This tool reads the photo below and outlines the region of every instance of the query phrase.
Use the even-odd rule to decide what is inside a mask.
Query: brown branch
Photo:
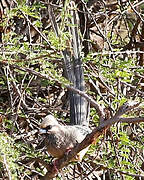
[[[120,118],[120,122],[133,123],[137,123],[144,122],[144,117],[135,117],[133,118]]]

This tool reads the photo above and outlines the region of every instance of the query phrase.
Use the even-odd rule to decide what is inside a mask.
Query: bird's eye
[[[45,128],[47,131],[51,129],[52,127],[53,126],[49,125]]]

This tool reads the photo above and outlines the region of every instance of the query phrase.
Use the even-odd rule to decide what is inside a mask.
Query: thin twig
[[[11,180],[12,180],[11,173],[9,167],[7,163],[6,156],[7,155],[3,154],[3,162],[4,164],[8,175],[8,179]]]

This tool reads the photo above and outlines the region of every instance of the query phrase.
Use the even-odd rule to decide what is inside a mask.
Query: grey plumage
[[[78,143],[82,142],[88,133],[92,132],[91,131],[87,126],[76,125],[70,126],[66,126],[59,124],[57,120],[51,115],[49,115],[45,117],[41,124],[41,128],[40,132],[44,134],[45,134],[45,144],[47,148],[47,151],[53,156],[57,158],[60,158]],[[88,149],[89,148],[87,148],[83,150],[77,155],[76,159],[81,160]]]

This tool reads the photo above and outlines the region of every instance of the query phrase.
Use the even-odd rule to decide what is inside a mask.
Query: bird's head
[[[41,124],[40,125],[40,132],[39,130],[40,134],[47,134],[45,133],[50,134],[55,133],[59,131],[59,126],[60,126],[58,122],[55,118],[55,117],[51,115],[47,115],[43,120]]]

